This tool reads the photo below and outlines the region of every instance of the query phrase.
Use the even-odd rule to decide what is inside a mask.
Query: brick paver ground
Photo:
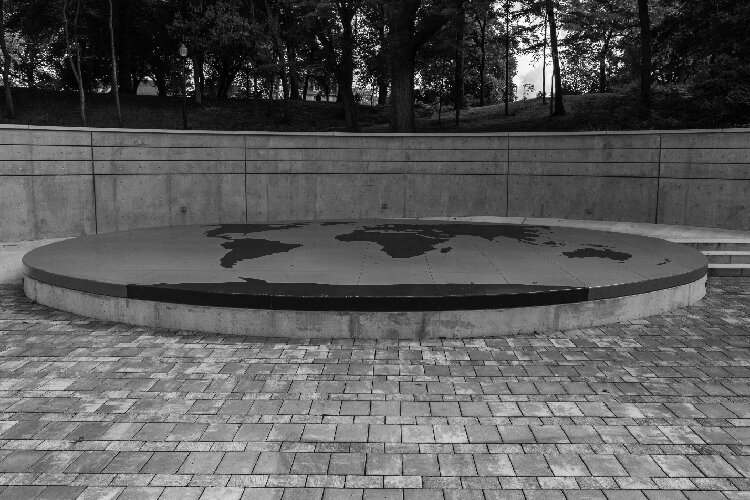
[[[750,279],[710,279],[708,296],[697,306],[653,318],[603,328],[493,339],[402,342],[385,340],[303,341],[210,336],[159,331],[89,320],[29,303],[18,285],[0,285],[0,500],[86,498],[149,499],[447,499],[679,499],[750,498]]]

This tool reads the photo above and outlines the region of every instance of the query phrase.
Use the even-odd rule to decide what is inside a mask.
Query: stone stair
[[[750,277],[750,240],[744,239],[729,239],[713,238],[711,239],[670,239],[670,241],[683,244],[698,249],[708,258],[709,264],[709,276],[721,276]]]
[[[479,222],[561,226],[576,227],[597,230],[620,232],[658,238],[690,246],[697,249],[706,255],[709,261],[709,276],[738,277],[750,277],[750,231],[732,230],[716,228],[661,224],[562,219],[521,217],[505,217],[480,216],[470,217],[432,218],[439,220],[459,220]]]

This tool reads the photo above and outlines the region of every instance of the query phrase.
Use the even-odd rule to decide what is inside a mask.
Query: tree
[[[638,11],[640,27],[641,53],[641,65],[640,94],[642,103],[648,107],[651,105],[651,30],[650,25],[648,0],[638,0]]]
[[[605,92],[609,90],[608,68],[613,57],[613,51],[620,37],[630,32],[635,26],[637,15],[633,7],[618,0],[571,0],[566,11],[559,21],[566,33],[564,55],[572,68],[566,76],[566,88],[572,87],[581,92]],[[571,75],[577,71],[578,75]]]
[[[556,22],[554,0],[545,0],[545,5],[550,34],[550,41],[553,64],[554,86],[554,116],[560,116],[565,115],[565,111],[563,101],[563,95],[559,59]]]
[[[476,28],[474,32],[474,42],[478,47],[480,52],[479,73],[479,105],[484,107],[487,96],[486,82],[487,64],[487,42],[491,35],[493,24],[497,21],[497,17],[493,0],[475,0],[470,4]]]
[[[460,111],[464,104],[464,67],[465,35],[466,13],[464,0],[458,0],[458,6],[455,18],[456,43],[455,50],[456,52],[454,68],[455,72],[454,95],[455,125],[459,127],[460,119]]]
[[[319,2],[315,13],[318,27],[317,34],[328,64],[335,76],[338,84],[339,96],[344,112],[345,121],[347,129],[351,131],[357,130],[358,126],[353,88],[355,36],[352,23],[355,15],[360,7],[359,0],[338,0],[334,2],[324,0]]]
[[[12,60],[7,46],[5,26],[5,10],[3,0],[0,0],[0,51],[2,52],[3,60],[3,79],[5,103],[5,116],[9,119],[15,119],[15,109],[11,90],[10,73]]]
[[[264,0],[269,25],[272,37],[271,38],[279,67],[279,74],[281,79],[284,105],[284,120],[288,122],[291,118],[291,107],[289,91],[289,83],[287,67],[281,36],[279,30],[278,13],[273,11],[268,0]]]
[[[79,93],[79,106],[82,125],[86,127],[85,92],[81,67],[81,46],[79,42],[78,31],[78,25],[81,7],[81,0],[75,0],[73,21],[71,26],[69,26],[69,5],[71,0],[64,0],[63,5],[63,19],[66,50],[66,56],[72,72],[77,84]]]
[[[385,6],[382,0],[365,0],[361,9],[364,21],[362,28],[358,34],[360,56],[364,64],[362,69],[364,74],[375,81],[378,97],[377,103],[379,107],[387,106],[390,75],[389,73],[388,44],[386,31],[387,23]]]
[[[509,116],[509,103],[511,91],[510,62],[510,23],[511,9],[510,0],[505,0],[505,5],[504,9],[505,13],[505,79],[504,102],[504,116]]]
[[[116,55],[113,22],[113,7],[112,0],[109,0],[109,27],[111,43],[112,63],[112,91],[115,97],[118,120],[118,126],[123,128],[123,121],[119,97],[119,91],[117,67],[117,60]]]
[[[389,31],[388,35],[391,81],[390,126],[392,132],[415,132],[414,102],[415,92],[415,64],[416,54],[420,47],[448,22],[450,15],[442,4],[421,10],[423,0],[385,0]]]

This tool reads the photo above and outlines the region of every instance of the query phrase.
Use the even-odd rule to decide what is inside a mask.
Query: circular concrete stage
[[[647,316],[694,303],[705,295],[706,258],[696,250],[653,238],[575,228],[408,220],[312,221],[191,226],[135,230],[77,238],[41,247],[24,255],[26,295],[42,304],[87,316],[145,326],[216,333],[293,337],[370,337],[409,338],[495,336],[527,332],[589,327]]]

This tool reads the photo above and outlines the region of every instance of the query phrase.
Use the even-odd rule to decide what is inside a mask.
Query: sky
[[[542,62],[541,58],[535,62],[532,54],[524,54],[518,56],[517,66],[518,70],[516,74],[513,78],[514,83],[517,87],[517,95],[518,99],[523,99],[524,84],[530,84],[534,86],[534,90],[533,94],[528,94],[527,97],[535,97],[542,89]],[[546,76],[547,83],[546,88],[546,92],[549,96],[552,69],[551,60],[548,53],[547,61]]]

